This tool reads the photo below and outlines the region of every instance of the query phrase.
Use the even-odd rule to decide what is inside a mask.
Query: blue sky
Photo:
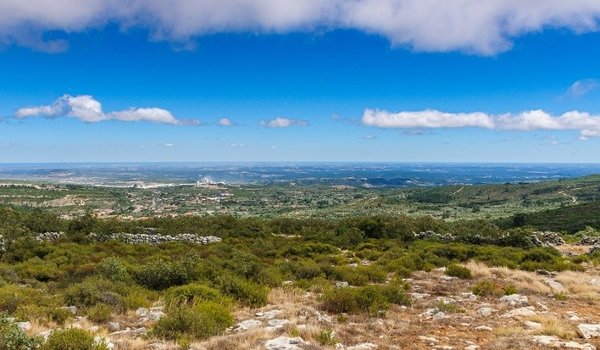
[[[18,13],[24,19],[8,23],[0,17],[0,162],[145,161],[424,161],[499,162],[599,162],[600,143],[600,91],[595,80],[600,78],[600,34],[597,30],[600,8],[587,9],[589,25],[581,27],[582,15],[577,13],[554,24],[553,17],[533,28],[500,30],[500,38],[440,36],[432,42],[428,33],[412,33],[408,40],[404,29],[359,25],[333,25],[320,17],[293,23],[288,27],[261,19],[256,23],[237,17],[224,24],[184,30],[163,23],[156,27],[150,21],[127,26],[123,17],[79,22],[43,21],[38,14]],[[23,35],[29,16],[41,22]],[[72,18],[88,18],[80,12]]]

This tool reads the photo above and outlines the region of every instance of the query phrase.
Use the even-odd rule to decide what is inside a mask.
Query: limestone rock
[[[248,319],[250,320],[245,320],[238,323],[236,325],[234,332],[241,332],[256,328],[261,326],[262,324],[263,323],[259,320],[253,319]]]
[[[507,295],[500,298],[500,302],[501,301],[511,306],[523,305],[528,304],[528,298],[525,296],[518,294],[510,294],[512,295]]]
[[[530,306],[531,307],[524,307],[515,309],[508,312],[502,315],[502,317],[506,318],[525,317],[535,316],[537,314],[536,313],[534,308]]]
[[[600,324],[578,324],[577,329],[578,333],[584,338],[587,339],[600,337]]]
[[[308,345],[302,338],[297,337],[293,338],[281,336],[274,339],[268,340],[265,344],[265,348],[268,350],[302,350],[302,345]]]

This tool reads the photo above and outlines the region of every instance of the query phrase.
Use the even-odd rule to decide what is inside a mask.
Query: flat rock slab
[[[302,338],[298,337],[293,338],[282,336],[274,339],[268,340],[265,344],[265,348],[268,350],[302,350],[302,345],[308,345]]]
[[[578,324],[577,329],[578,333],[584,338],[587,339],[600,337],[600,324]]]

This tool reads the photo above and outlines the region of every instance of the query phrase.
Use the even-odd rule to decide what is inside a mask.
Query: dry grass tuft
[[[489,267],[482,263],[474,261],[470,261],[465,266],[470,269],[474,277],[479,278],[490,278],[494,277],[514,286],[519,292],[544,295],[552,293],[552,289],[544,282],[543,278],[535,273],[521,270],[515,270],[505,267]]]
[[[252,350],[264,349],[264,342],[268,339],[273,338],[273,334],[263,329],[256,329],[241,333],[224,336],[214,337],[204,342],[192,344],[191,349],[198,350],[235,350],[239,349]]]
[[[558,317],[549,315],[538,315],[527,318],[531,321],[537,322],[542,324],[543,328],[537,332],[541,333],[539,334],[557,336],[563,339],[573,339],[577,337],[577,333],[575,327],[567,321],[559,319]]]
[[[590,300],[595,300],[600,299],[600,285],[593,285],[589,283],[592,278],[598,278],[600,281],[600,276],[596,276],[586,273],[570,271],[566,271],[556,275],[556,280],[560,282],[566,289],[569,293],[569,296],[574,298]]]

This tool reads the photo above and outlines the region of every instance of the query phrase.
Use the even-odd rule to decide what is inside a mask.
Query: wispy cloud
[[[231,119],[227,118],[221,118],[217,123],[217,125],[224,127],[228,127],[236,125],[235,124]]]
[[[178,48],[193,48],[195,37],[220,32],[284,33],[295,31],[313,32],[337,29],[354,29],[386,37],[393,45],[404,46],[421,51],[458,51],[489,55],[510,49],[514,38],[524,34],[538,32],[547,28],[567,29],[577,33],[599,31],[600,2],[596,0],[563,1],[559,0],[534,1],[480,0],[316,0],[205,0],[201,1],[179,0],[122,0],[118,1],[96,0],[83,1],[65,0],[44,1],[34,0],[0,1],[0,14],[8,14],[0,17],[0,44],[17,44],[48,52],[59,52],[68,48],[65,40],[44,40],[46,32],[76,33],[103,26],[110,22],[125,28],[134,26],[148,29],[152,41],[165,40],[175,43]]]
[[[304,120],[292,119],[280,117],[270,120],[264,120],[260,121],[259,125],[263,127],[270,128],[284,128],[297,126],[302,127],[308,126],[308,122]]]
[[[202,123],[195,119],[177,119],[170,111],[160,108],[130,108],[125,110],[109,112],[104,112],[101,103],[89,95],[81,95],[77,96],[65,95],[48,105],[32,106],[20,108],[15,112],[14,117],[20,119],[35,117],[55,118],[60,117],[71,117],[89,123],[93,123],[113,120],[127,122],[138,122],[142,121],[175,125],[198,125]]]
[[[584,79],[576,81],[567,89],[566,94],[567,96],[577,98],[582,97],[586,95],[597,88],[598,84],[597,80],[593,79]]]
[[[584,140],[592,137],[600,137],[600,115],[593,115],[585,112],[571,111],[558,116],[554,116],[542,110],[533,110],[515,114],[508,114],[494,115],[481,112],[461,113],[445,113],[437,110],[409,111],[394,113],[378,110],[366,109],[363,114],[362,121],[364,125],[382,128],[401,128],[405,129],[414,128],[432,129],[439,128],[476,128],[523,131],[546,130],[580,130],[580,138]]]

